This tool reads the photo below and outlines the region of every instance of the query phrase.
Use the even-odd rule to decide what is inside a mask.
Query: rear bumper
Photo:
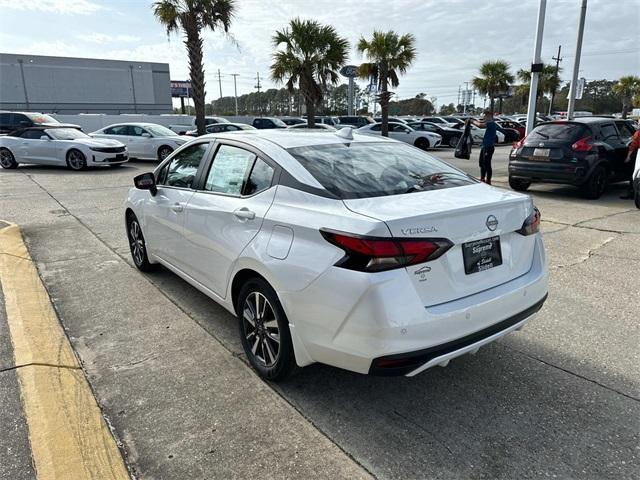
[[[510,160],[508,168],[509,176],[534,182],[560,183],[564,184],[579,185],[583,184],[589,176],[590,172],[590,168],[582,164],[541,162],[514,160]]]
[[[442,304],[425,307],[405,270],[395,270],[372,275],[332,267],[305,289],[295,292],[280,292],[280,297],[292,327],[296,357],[300,366],[318,362],[365,374],[382,374],[379,363],[374,365],[374,360],[391,357],[398,358],[419,356],[429,352],[429,357],[420,358],[401,371],[388,370],[390,375],[413,375],[425,369],[478,348],[521,326],[530,320],[543,303],[548,291],[548,269],[542,239],[538,234],[531,267],[527,273],[498,286]]]

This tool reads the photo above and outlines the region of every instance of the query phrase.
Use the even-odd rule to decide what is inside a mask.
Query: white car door
[[[408,143],[413,144],[414,139],[414,135],[411,135],[411,129],[405,126],[398,124],[389,125],[389,136],[390,138]]]
[[[130,156],[137,158],[156,158],[155,153],[151,154],[150,152],[153,148],[153,142],[150,133],[142,127],[137,125],[130,125],[128,131],[128,143]]]
[[[144,206],[144,225],[145,235],[150,253],[156,256],[180,270],[184,269],[183,260],[185,253],[185,247],[183,235],[185,212],[185,208],[194,193],[194,186],[198,173],[199,167],[209,153],[210,141],[204,141],[193,145],[174,156],[160,171],[157,176],[157,194],[149,197]]]
[[[19,155],[24,161],[42,164],[59,164],[57,152],[59,148],[58,141],[54,140],[42,130],[37,129],[27,130],[21,135],[19,141]],[[41,139],[43,136],[48,138],[45,140]]]
[[[189,244],[185,249],[188,253],[186,273],[221,297],[225,296],[233,265],[243,250],[260,230],[264,217],[274,200],[276,188],[271,186],[276,166],[258,157],[255,153],[225,141],[219,145],[210,167],[204,178],[202,189],[196,192],[187,205],[185,225],[185,236]]]

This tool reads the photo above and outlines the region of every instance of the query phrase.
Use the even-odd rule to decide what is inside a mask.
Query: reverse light
[[[592,150],[593,146],[590,141],[591,141],[591,137],[586,137],[577,141],[571,146],[572,150],[576,151],[577,152],[584,152]]]
[[[531,235],[539,232],[540,223],[541,219],[541,214],[537,207],[534,206],[534,210],[532,214],[525,220],[521,228],[515,232],[525,236]]]
[[[319,231],[326,240],[344,251],[345,255],[335,266],[359,271],[376,272],[399,268],[435,260],[452,247],[453,243],[446,239],[440,238],[414,238],[408,239],[364,236],[324,229]]]

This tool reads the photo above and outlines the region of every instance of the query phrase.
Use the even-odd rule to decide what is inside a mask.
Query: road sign
[[[584,77],[580,77],[582,78],[577,79],[575,91],[575,99],[582,99],[582,98],[586,84],[586,80]],[[566,98],[569,99],[569,93]]]
[[[343,67],[342,67],[340,71],[340,74],[348,78],[352,78],[357,76],[358,66],[352,65],[347,65]]]

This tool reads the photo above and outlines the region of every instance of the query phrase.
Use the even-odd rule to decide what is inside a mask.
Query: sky
[[[283,28],[291,18],[315,19],[333,27],[352,44],[349,63],[356,64],[366,61],[354,49],[360,36],[370,37],[374,29],[410,33],[416,37],[417,59],[395,90],[398,98],[408,98],[422,92],[437,99],[437,104],[456,103],[459,87],[473,78],[482,62],[493,59],[504,59],[512,65],[513,72],[531,65],[539,0],[236,0],[237,11],[230,30],[235,42],[220,32],[204,33],[204,50],[208,102],[219,97],[218,68],[221,73],[223,95],[233,95],[233,73],[237,74],[238,95],[254,91],[258,71],[264,89],[276,86],[268,77],[273,49],[271,38],[275,30]],[[188,79],[187,55],[180,35],[167,36],[166,30],[155,20],[149,0],[0,0],[0,52],[158,62],[169,62],[172,80]],[[588,79],[616,79],[623,75],[640,74],[640,0],[589,0],[588,4],[579,76]],[[580,0],[548,0],[542,50],[542,61],[550,63],[562,44],[561,79],[570,80],[574,60]]]

